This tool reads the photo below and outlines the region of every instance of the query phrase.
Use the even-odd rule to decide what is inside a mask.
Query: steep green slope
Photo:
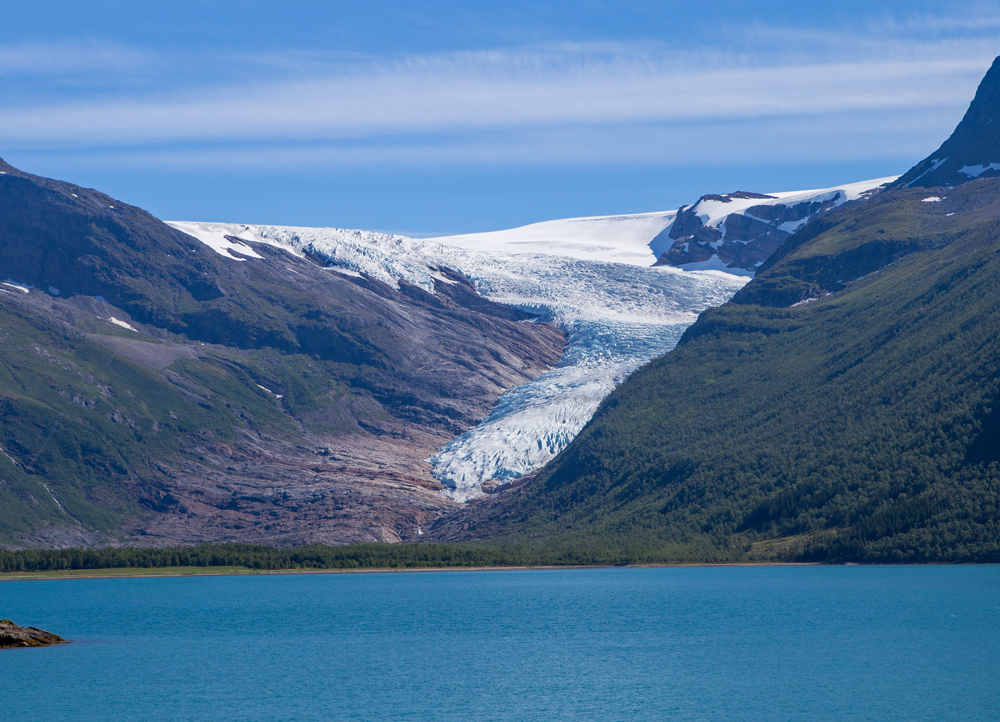
[[[951,190],[942,202],[924,202],[927,190],[900,190],[836,212],[810,231],[729,304],[703,314],[674,351],[636,373],[605,402],[589,426],[540,476],[500,505],[481,529],[510,539],[537,536],[558,543],[597,545],[709,542],[721,550],[746,551],[751,556],[821,560],[946,561],[1000,559],[1000,219],[1000,180],[981,180]],[[784,308],[790,286],[797,284],[793,299],[836,291],[811,302]]]

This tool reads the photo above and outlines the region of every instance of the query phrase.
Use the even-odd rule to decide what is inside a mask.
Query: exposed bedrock
[[[39,647],[66,642],[62,637],[34,627],[22,627],[13,623],[10,619],[0,619],[0,649]]]

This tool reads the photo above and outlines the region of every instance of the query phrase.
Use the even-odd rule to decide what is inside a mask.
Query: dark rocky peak
[[[737,192],[726,194],[707,194],[702,196],[700,201],[710,200],[728,203],[735,199],[737,200],[750,199],[776,199],[776,196],[744,191],[737,191]]]
[[[703,243],[712,243],[723,236],[716,228],[707,227],[701,218],[704,214],[702,207],[705,202],[712,202],[731,203],[735,200],[776,200],[777,196],[768,195],[744,191],[738,191],[733,193],[721,194],[707,194],[702,196],[696,204],[680,206],[675,220],[669,230],[669,238],[677,240],[697,236],[696,241]]]
[[[953,133],[940,148],[915,166],[894,183],[892,187],[939,187],[956,186],[978,178],[993,177],[1000,175],[1000,58],[997,58],[983,79],[967,112]]]
[[[734,272],[751,273],[803,224],[829,211],[850,198],[844,189],[829,189],[796,195],[783,201],[781,196],[741,191],[724,194],[705,194],[694,205],[680,207],[673,223],[665,232],[672,244],[657,261],[657,265],[687,266],[691,264],[710,264],[697,267],[727,268]]]

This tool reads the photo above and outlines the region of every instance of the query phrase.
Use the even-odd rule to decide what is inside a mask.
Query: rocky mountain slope
[[[785,193],[763,194],[743,191],[726,194],[712,194],[703,196],[693,205],[681,207],[670,225],[661,233],[672,243],[658,258],[657,265],[679,266],[687,269],[710,268],[751,275],[799,228],[845,203],[869,196],[882,186],[892,182],[895,178],[882,178],[828,189]]]
[[[502,393],[537,376],[556,363],[566,342],[563,333],[526,313],[482,299],[464,275],[438,267],[429,288],[334,272],[308,258],[265,244],[234,240],[217,250],[137,209],[92,190],[26,174],[0,161],[0,405],[4,409],[0,426],[0,533],[7,545],[83,545],[133,539],[149,544],[234,539],[284,545],[309,541],[395,540],[418,536],[418,529],[453,506],[431,474],[426,456],[485,416]]]
[[[490,537],[513,541],[541,540],[565,548],[668,547],[706,556],[713,549],[754,558],[842,561],[1000,561],[1000,459],[996,408],[1000,392],[1000,178],[946,178],[950,185],[927,188],[906,179],[920,176],[919,167],[863,203],[844,204],[802,227],[770,257],[731,302],[701,315],[674,351],[642,368],[609,396],[579,437],[533,480],[441,521],[433,532],[441,540]],[[1000,140],[989,121],[1000,108],[1000,74],[994,64],[955,137],[998,140],[976,150],[1000,158]]]

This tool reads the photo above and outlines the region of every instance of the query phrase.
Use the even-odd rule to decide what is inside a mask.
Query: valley
[[[603,399],[635,370],[671,349],[702,310],[723,304],[753,275],[743,267],[729,268],[718,258],[674,265],[659,260],[668,249],[676,212],[568,219],[490,233],[422,240],[363,231],[178,222],[171,225],[203,240],[225,257],[235,240],[273,245],[304,257],[319,259],[331,271],[375,279],[389,285],[408,283],[434,293],[441,286],[441,269],[458,269],[486,299],[535,315],[566,333],[568,344],[555,368],[505,393],[484,420],[431,455],[434,477],[446,487],[449,497],[465,502],[541,468],[572,441],[595,412]],[[748,214],[769,207],[777,220],[793,215],[800,224],[894,180],[888,177],[837,188],[774,194],[751,202],[716,200],[712,214],[688,213],[709,232],[750,219],[765,229],[778,230]],[[729,245],[753,245],[758,236],[745,236],[737,243],[730,234]]]
[[[0,245],[7,329],[23,331],[4,348],[8,379],[3,444],[10,477],[0,489],[17,511],[4,520],[8,543],[16,547],[146,545],[232,541],[283,546],[415,541],[432,537],[431,528],[464,506],[535,473],[570,444],[609,393],[635,370],[671,349],[702,310],[728,301],[747,281],[745,269],[700,270],[653,263],[668,245],[675,212],[562,220],[488,234],[420,240],[363,231],[183,222],[165,223],[104,195],[4,167],[2,200],[7,204]],[[821,213],[859,194],[854,187],[775,196],[821,201],[807,208]],[[703,223],[726,226],[728,215],[717,212]],[[752,206],[734,206],[735,218]]]
[[[277,546],[436,541],[529,546],[511,558],[586,560],[632,558],[817,561],[960,561],[992,558],[996,546],[993,334],[993,262],[997,191],[991,163],[976,164],[1000,70],[993,68],[964,121],[940,151],[908,174],[813,191],[708,194],[674,212],[557,220],[498,232],[424,239],[355,230],[176,221],[168,224],[94,191],[26,174],[6,165],[0,180],[0,262],[5,270],[0,309],[4,315],[0,494],[10,510],[1,529],[6,547],[149,546],[229,542]],[[921,185],[933,173],[951,173],[944,188]]]

